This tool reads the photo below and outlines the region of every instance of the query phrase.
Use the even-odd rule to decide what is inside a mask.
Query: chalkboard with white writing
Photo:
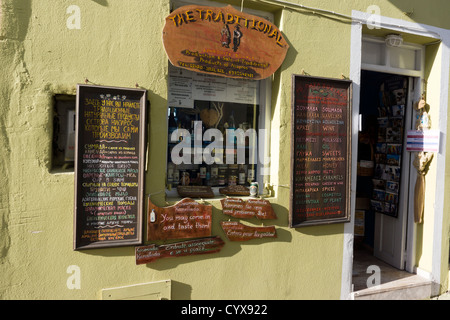
[[[349,222],[350,218],[351,134],[351,105],[352,85],[351,81],[334,79],[301,76],[293,75],[292,104],[291,167],[290,228],[322,224]]]
[[[140,245],[142,241],[143,197],[143,180],[145,159],[146,135],[146,90],[86,85],[77,85],[76,121],[75,182],[74,250],[104,247],[113,247],[131,245]]]

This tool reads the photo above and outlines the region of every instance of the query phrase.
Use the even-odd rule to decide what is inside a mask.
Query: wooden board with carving
[[[237,185],[233,186],[229,186],[224,188],[220,188],[219,191],[220,194],[223,194],[229,196],[248,196],[250,195],[250,191],[249,188],[246,187],[241,185]]]
[[[210,254],[219,252],[225,244],[223,240],[218,236],[214,237],[210,237],[163,245],[158,246],[154,244],[146,246],[135,247],[135,257],[137,265],[151,263],[163,258],[189,256],[193,255]]]
[[[251,199],[245,200],[237,198],[227,198],[221,200],[221,202],[224,214],[229,215],[236,218],[242,218],[246,219],[255,217],[261,220],[267,220],[278,219],[269,201],[262,199]]]
[[[213,192],[211,187],[207,186],[178,186],[177,188],[177,192],[180,197],[186,198],[214,198],[214,192]]]
[[[277,238],[276,230],[274,226],[258,227],[253,227],[245,225],[236,221],[222,221],[221,226],[225,234],[230,241],[248,241],[253,239],[270,238]]]
[[[211,236],[212,216],[212,206],[201,204],[189,198],[184,199],[172,206],[166,207],[159,207],[153,204],[149,197],[148,204],[148,220],[147,240],[154,240],[181,239],[191,238],[195,238]]]
[[[232,78],[259,80],[270,77],[281,65],[285,58],[289,46],[281,31],[272,23],[265,19],[236,10],[231,6],[221,7],[212,7],[193,5],[188,5],[176,9],[167,17],[163,32],[163,42],[165,50],[171,63],[175,66],[201,73],[209,74]]]

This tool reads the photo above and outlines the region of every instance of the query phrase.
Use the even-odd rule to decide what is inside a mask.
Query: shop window
[[[249,186],[251,182],[258,182],[261,186],[263,179],[260,162],[260,156],[265,152],[263,144],[258,140],[264,131],[265,107],[265,100],[259,97],[265,97],[264,89],[267,80],[258,81],[228,78],[193,72],[169,65],[168,119],[167,180],[168,195],[177,197],[176,187],[180,185],[187,186],[210,186],[216,195],[220,195],[218,188],[237,185]]]
[[[75,122],[76,116],[75,112],[76,104],[76,97],[73,95],[55,95],[54,98],[53,131],[52,148],[52,171],[73,171],[74,163],[75,137]]]

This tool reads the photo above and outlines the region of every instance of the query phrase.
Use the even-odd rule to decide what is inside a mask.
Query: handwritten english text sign
[[[278,219],[269,201],[262,199],[254,199],[244,200],[237,198],[226,198],[221,200],[223,211],[224,214],[229,215],[236,218],[250,218],[255,217],[262,220]]]
[[[153,204],[149,197],[148,204],[148,221],[147,240],[154,240],[181,239],[204,237],[211,236],[212,218],[212,206],[201,204],[189,198],[184,199],[172,206],[166,207],[159,207]]]
[[[277,238],[276,230],[274,226],[258,227],[253,227],[245,225],[236,221],[222,221],[221,226],[225,234],[230,241],[248,241],[253,239],[270,238]]]

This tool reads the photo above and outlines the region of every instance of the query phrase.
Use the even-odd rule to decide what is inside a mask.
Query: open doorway
[[[406,246],[410,162],[409,155],[406,151],[405,136],[406,131],[410,129],[412,114],[412,99],[409,95],[414,79],[406,76],[363,70],[361,74],[360,109],[360,124],[358,140],[358,160],[355,217],[355,231],[353,277],[354,291],[367,288],[368,267],[383,274],[377,279],[383,283],[411,275],[404,271]]]

